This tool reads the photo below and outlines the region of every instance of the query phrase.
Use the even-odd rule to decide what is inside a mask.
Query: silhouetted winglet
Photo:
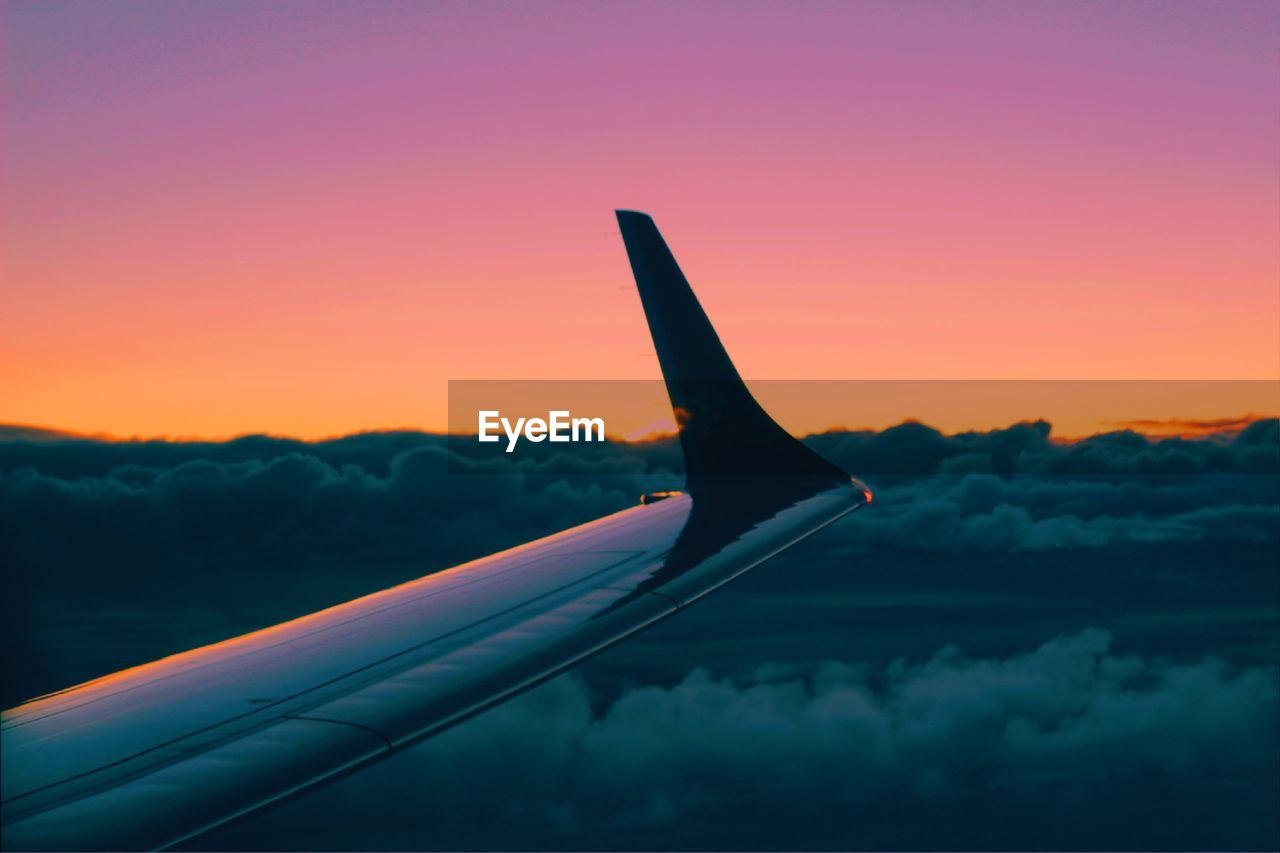
[[[848,475],[787,433],[760,407],[743,382],[650,215],[620,209],[616,213],[679,428],[679,432],[690,490],[695,490],[706,478],[733,475],[817,476],[848,481]]]

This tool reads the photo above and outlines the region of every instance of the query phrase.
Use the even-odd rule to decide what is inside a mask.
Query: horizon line
[[[949,432],[918,418],[905,417],[896,423],[882,428],[863,426],[836,425],[798,435],[802,439],[834,433],[878,433],[908,425],[923,426],[947,436],[1004,431],[1020,425],[1047,424],[1051,441],[1073,443],[1108,434],[1129,432],[1153,439],[1191,439],[1233,435],[1256,423],[1280,419],[1280,415],[1247,413],[1242,415],[1216,418],[1146,418],[1099,422],[1100,429],[1088,435],[1054,435],[1052,421],[1042,417],[1021,418],[1002,426],[989,429],[962,429]],[[396,433],[413,433],[444,438],[474,435],[474,432],[455,432],[403,425],[365,428],[311,437],[265,430],[253,430],[221,435],[168,434],[164,433],[119,435],[103,431],[80,431],[39,424],[0,421],[0,441],[96,441],[104,443],[156,442],[221,444],[249,438],[264,438],[308,444],[317,444],[360,436]],[[679,433],[673,431],[653,431],[641,436],[622,436],[606,433],[606,442],[617,444],[649,444],[676,439]]]

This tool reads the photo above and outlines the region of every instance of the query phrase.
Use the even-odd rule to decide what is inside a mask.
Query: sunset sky
[[[1280,379],[1280,12],[1274,2],[1191,5],[1075,3],[849,4],[85,3],[5,4],[0,421],[116,435],[225,436],[255,431],[311,437],[390,427],[445,428],[448,379],[651,379],[658,370],[612,211],[623,206],[653,213],[745,377],[759,379]],[[1116,418],[1237,416],[1206,397],[1177,412],[1124,412]]]

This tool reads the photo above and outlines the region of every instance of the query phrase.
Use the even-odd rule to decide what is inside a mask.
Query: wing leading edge
[[[510,697],[681,608],[869,500],[865,488],[788,435],[767,416],[747,391],[650,217],[620,210],[618,218],[680,428],[689,493],[624,511],[540,540],[280,625],[121,672],[25,703],[4,713],[2,727],[3,841],[7,849],[133,849],[170,847],[284,797],[383,757]]]

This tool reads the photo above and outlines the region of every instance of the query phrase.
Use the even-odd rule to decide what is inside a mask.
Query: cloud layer
[[[1055,847],[1088,844],[1071,816],[1111,813],[1123,802],[1129,823],[1110,837],[1117,846],[1274,845],[1278,835],[1265,821],[1268,792],[1275,793],[1279,714],[1276,670],[1232,667],[1211,657],[1184,663],[1113,653],[1110,633],[1092,629],[1050,640],[1032,651],[1002,659],[969,659],[952,646],[914,664],[901,659],[877,670],[833,661],[811,667],[763,666],[746,679],[730,680],[697,668],[672,687],[641,686],[602,706],[576,677],[563,678],[388,762],[363,781],[321,792],[305,813],[321,813],[324,798],[356,819],[289,841],[285,828],[300,826],[299,814],[273,814],[216,842],[327,846],[510,848],[554,837],[560,845],[643,847],[862,849],[922,845],[983,837],[987,846]],[[773,817],[755,838],[740,833],[744,822],[759,831],[761,813]],[[442,829],[442,836],[394,829],[405,824]],[[942,820],[934,836],[921,823]]]
[[[1280,594],[1274,569],[1280,542],[1280,433],[1274,420],[1252,424],[1234,437],[1159,441],[1119,432],[1064,446],[1050,441],[1047,423],[951,437],[911,422],[879,433],[827,433],[809,441],[875,487],[876,502],[701,603],[542,688],[366,773],[209,841],[224,848],[527,849],[1275,848],[1279,844],[1280,748],[1276,738]],[[23,434],[0,440],[0,545],[4,558],[5,703],[307,612],[629,506],[646,490],[680,485],[678,448],[669,442],[600,447],[568,459],[533,455],[513,467],[458,461],[439,435],[379,433],[311,443],[253,436],[229,442],[105,442]]]
[[[168,442],[31,441],[21,437],[0,442],[0,509],[4,546],[20,569],[71,570],[88,559],[112,561],[97,573],[82,572],[76,583],[147,584],[155,575],[210,561],[270,560],[276,573],[354,561],[375,567],[414,561],[419,572],[486,553],[629,506],[646,490],[679,486],[677,449],[670,444],[612,445],[560,460],[555,454],[496,467],[453,460],[441,437],[417,433],[374,433],[315,443],[252,436],[224,443]],[[1133,433],[1113,433],[1068,446],[1050,442],[1048,424],[1021,424],[999,431],[948,436],[912,422],[877,433],[829,433],[810,439],[821,452],[877,485],[881,501],[866,528],[887,540],[905,537],[929,547],[1054,548],[1148,541],[1190,541],[1219,535],[1254,540],[1274,535],[1274,518],[1259,506],[1275,506],[1280,465],[1280,430],[1274,420],[1256,422],[1229,441],[1150,440]],[[928,476],[961,477],[959,484],[919,482]],[[1006,480],[1014,472],[1037,479]],[[472,467],[489,473],[456,473]]]

